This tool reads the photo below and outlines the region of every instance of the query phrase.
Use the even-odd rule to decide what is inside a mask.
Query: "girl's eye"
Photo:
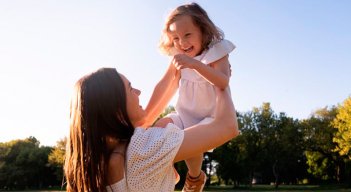
[[[191,35],[191,33],[188,33],[184,36],[186,37],[190,37]]]
[[[180,38],[177,37],[173,38],[173,41],[178,41],[179,39]]]

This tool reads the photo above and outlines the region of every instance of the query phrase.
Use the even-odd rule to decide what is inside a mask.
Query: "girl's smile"
[[[194,57],[198,55],[202,50],[202,33],[199,27],[195,25],[191,17],[187,15],[185,15],[177,18],[174,22],[170,24],[169,28],[170,38],[173,43],[175,48],[187,55],[191,57]]]

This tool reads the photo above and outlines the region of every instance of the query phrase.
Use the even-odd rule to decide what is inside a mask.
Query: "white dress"
[[[181,76],[179,86],[179,96],[175,108],[177,113],[172,113],[167,116],[172,119],[174,124],[183,129],[199,123],[207,123],[213,119],[216,101],[215,87],[211,84],[194,70],[186,68],[181,70]],[[235,47],[234,44],[227,40],[223,40],[211,46],[208,50],[205,51],[200,55],[193,58],[196,59],[207,65],[222,58],[234,50]]]
[[[136,128],[127,149],[126,158],[125,170],[124,178],[116,183],[105,187],[108,192],[163,192],[174,191],[177,178],[177,176],[174,171],[173,164],[174,159],[184,138],[184,131],[180,129],[173,124],[169,124],[164,128],[160,128],[152,127],[147,129],[141,128]]]

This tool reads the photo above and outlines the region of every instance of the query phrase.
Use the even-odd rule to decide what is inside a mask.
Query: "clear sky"
[[[74,83],[82,76],[101,67],[113,67],[127,76],[134,86],[142,90],[141,104],[145,107],[155,85],[163,75],[169,63],[169,58],[159,53],[157,46],[163,24],[166,16],[172,8],[191,1],[161,0],[148,1],[138,0],[125,1],[111,0],[106,1],[92,0],[85,1],[65,0],[39,0],[35,1],[21,0],[0,0],[0,142],[4,142],[34,136],[44,145],[54,146],[58,140],[68,135],[69,103]],[[237,47],[230,57],[233,73],[230,83],[233,98],[238,111],[245,112],[262,105],[263,102],[270,102],[275,113],[286,112],[288,116],[300,119],[307,118],[316,109],[341,103],[351,95],[351,1],[347,0],[263,0],[199,0],[198,3],[206,10],[213,21]],[[175,105],[175,97],[170,104]]]

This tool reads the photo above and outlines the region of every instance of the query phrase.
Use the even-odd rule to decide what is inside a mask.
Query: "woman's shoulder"
[[[154,158],[158,156],[162,156],[164,153],[168,153],[173,150],[177,151],[181,144],[183,140],[184,135],[184,131],[179,128],[173,124],[168,124],[165,128],[151,127],[147,129],[141,128],[136,128],[134,133],[129,144],[127,152],[129,158],[150,157]]]
[[[166,134],[175,132],[175,133],[183,131],[180,128],[175,125],[171,123],[170,123],[165,127],[151,127],[145,128],[139,127],[135,128],[135,130],[133,136],[148,135],[153,135]]]
[[[143,128],[136,128],[127,149],[127,175],[128,185],[134,189],[138,189],[138,191],[147,191],[147,189],[151,189],[156,186],[163,186],[164,178],[169,177],[174,175],[173,170],[170,168],[175,157],[183,140],[184,135],[184,131],[172,124],[168,124],[165,128],[151,127],[147,129]]]

